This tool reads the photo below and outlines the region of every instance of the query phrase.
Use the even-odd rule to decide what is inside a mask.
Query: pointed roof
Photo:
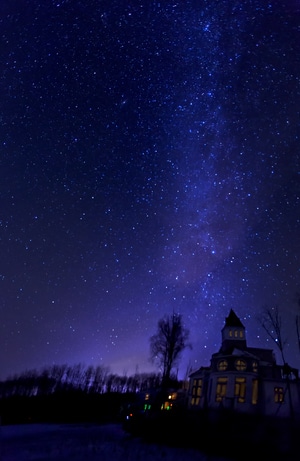
[[[244,326],[237,315],[235,313],[233,310],[234,309],[231,309],[229,314],[227,318],[226,316],[225,322],[225,326],[228,327],[240,327],[244,328]]]

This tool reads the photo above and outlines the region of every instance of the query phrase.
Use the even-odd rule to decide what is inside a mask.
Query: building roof
[[[225,326],[230,327],[240,327],[245,328],[239,318],[231,308],[229,315],[226,317],[225,322]]]
[[[189,376],[189,378],[193,378],[194,376],[198,376],[200,372],[202,375],[203,373],[208,372],[211,370],[211,367],[207,366],[201,366],[200,368],[192,372]]]
[[[247,347],[247,352],[255,356],[256,357],[260,360],[271,364],[276,362],[274,351],[271,349],[256,348],[252,347]]]
[[[276,359],[274,353],[272,349],[268,349],[248,347],[242,348],[233,345],[225,350],[225,351],[221,349],[219,352],[212,354],[212,358],[215,358],[225,356],[237,356],[235,355],[244,356],[250,356],[255,359],[266,364],[272,365],[276,363]]]

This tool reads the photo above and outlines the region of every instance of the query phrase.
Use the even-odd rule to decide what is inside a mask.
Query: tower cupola
[[[221,331],[222,335],[222,342],[221,351],[226,353],[226,351],[231,351],[235,348],[244,350],[247,346],[246,341],[245,328],[239,318],[231,308],[229,315],[226,317],[224,326]]]

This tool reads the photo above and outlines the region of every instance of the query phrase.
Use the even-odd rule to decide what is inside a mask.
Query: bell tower
[[[225,325],[221,331],[222,335],[222,341],[221,352],[227,352],[227,351],[231,353],[234,348],[241,349],[243,350],[247,348],[245,330],[244,326],[238,317],[231,308],[229,315],[225,320]]]

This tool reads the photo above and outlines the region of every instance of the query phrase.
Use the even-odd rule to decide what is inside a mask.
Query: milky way
[[[293,366],[300,366],[294,326],[300,282],[300,220],[299,114],[300,102],[300,4],[296,1],[199,1],[45,0],[2,0],[0,9],[1,39],[1,127],[0,306],[0,379],[13,373],[54,363],[102,364],[119,373],[151,370],[148,341],[161,317],[174,311],[182,313],[194,349],[185,352],[181,367],[207,365],[211,354],[220,347],[220,331],[231,307],[246,325],[249,346],[272,347],[258,321],[263,306],[280,306],[287,340],[287,356]]]

